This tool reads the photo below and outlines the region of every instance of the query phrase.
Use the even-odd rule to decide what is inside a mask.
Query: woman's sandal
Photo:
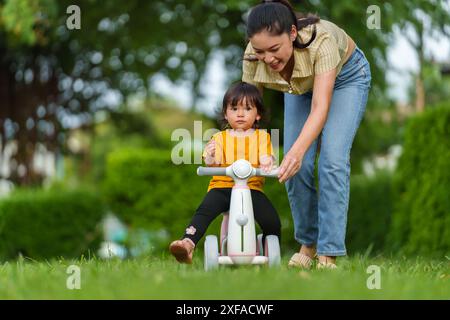
[[[317,263],[317,269],[336,269],[337,267],[337,265],[336,264],[332,262],[327,262],[328,258],[325,258],[325,261],[320,261],[320,258],[319,261]]]
[[[169,249],[171,253],[176,259],[177,261],[181,263],[192,264],[193,254],[193,253],[195,246],[194,242],[190,239],[189,238],[185,238],[183,239],[174,241],[170,244]]]
[[[312,266],[313,262],[313,258],[301,253],[295,253],[291,258],[288,264],[288,267],[297,267],[306,269],[310,269]]]
[[[337,265],[333,263],[327,262],[318,262],[317,265],[317,269],[337,269]]]

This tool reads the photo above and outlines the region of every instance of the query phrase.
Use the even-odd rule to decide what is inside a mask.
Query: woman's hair
[[[240,103],[245,99],[246,104],[251,106],[256,107],[258,116],[259,115],[262,120],[265,116],[265,112],[264,108],[262,95],[258,88],[251,84],[244,82],[237,82],[231,86],[226,92],[223,99],[222,107],[221,112],[219,116],[219,123],[221,126],[222,130],[227,128],[229,124],[225,118],[225,116],[228,106],[236,106]],[[253,128],[259,128],[259,121],[255,121]]]
[[[293,24],[299,30],[307,26],[317,23],[320,19],[318,16],[310,14],[306,16],[295,12],[288,0],[263,0],[261,3],[251,9],[247,21],[247,37],[250,38],[254,35],[266,29],[271,34],[276,35],[280,35],[283,33],[290,33]],[[308,47],[315,38],[316,30],[314,29],[311,39],[306,43],[302,43],[298,36],[294,42],[294,47],[301,49]]]

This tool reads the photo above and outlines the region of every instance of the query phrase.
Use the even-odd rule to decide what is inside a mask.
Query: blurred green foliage
[[[105,178],[106,158],[107,154],[121,149],[140,148],[158,148],[169,149],[179,142],[172,140],[171,134],[177,129],[182,129],[187,130],[192,137],[194,137],[194,121],[201,122],[202,133],[206,130],[218,126],[213,121],[204,115],[193,112],[184,111],[179,109],[173,102],[161,99],[148,99],[143,106],[135,110],[125,109],[120,109],[116,111],[105,114],[105,118],[96,125],[90,141],[90,158],[91,164],[90,171],[85,180],[91,183],[98,184]],[[76,175],[80,170],[76,169],[66,173],[72,176]],[[69,162],[75,157],[73,155],[66,160]]]
[[[241,55],[244,44],[242,14],[248,6],[231,0],[229,5],[218,1],[140,1],[136,0],[99,2],[87,0],[76,1],[81,13],[81,30],[69,30],[66,26],[66,21],[69,17],[65,10],[74,3],[69,0],[0,0],[0,99],[2,103],[0,110],[0,141],[2,146],[11,141],[18,141],[18,149],[12,156],[11,174],[8,178],[18,185],[39,185],[43,179],[33,170],[33,155],[41,143],[51,152],[58,153],[66,148],[66,132],[74,128],[80,128],[88,134],[92,134],[98,112],[115,112],[118,105],[127,104],[130,98],[146,99],[155,92],[153,75],[163,75],[175,83],[187,83],[193,90],[194,102],[201,94],[200,83],[212,54],[224,49],[224,60],[227,67],[239,70],[235,63]]]
[[[105,213],[105,207],[97,194],[89,190],[78,190],[68,191],[57,186],[49,191],[35,190],[18,191],[7,198],[0,200],[0,259],[14,259],[20,255],[33,259],[45,259],[55,257],[79,257],[83,254],[87,256],[95,252],[102,237],[98,225]]]
[[[449,103],[432,108],[418,116],[411,118],[407,125],[402,155],[399,162],[395,178],[395,188],[398,195],[396,199],[392,228],[389,243],[394,250],[402,249],[408,254],[416,254],[441,256],[450,252],[450,199],[449,195],[450,183],[450,107]]]
[[[142,228],[155,232],[166,230],[171,238],[177,238],[182,236],[181,232],[185,229],[206,191],[209,178],[196,176],[196,165],[182,165],[176,166],[172,163],[170,151],[153,149],[124,149],[115,151],[108,155],[105,181],[103,185],[104,194],[111,210],[115,214],[134,230]]]
[[[126,110],[119,110],[121,111],[112,112],[108,114],[106,119],[95,126],[95,132],[92,136],[89,155],[91,162],[89,173],[85,179],[97,185],[104,178],[106,163],[106,155],[112,151],[130,147],[139,148],[161,147],[162,146],[168,147],[169,143],[160,137],[160,133],[156,129],[151,117],[148,112],[141,111],[133,112]],[[76,174],[77,170],[71,174]]]
[[[402,142],[402,132],[404,125],[404,120],[396,113],[395,109],[391,109],[387,108],[384,110],[377,109],[376,107],[368,106],[354,140],[351,150],[351,174],[362,174],[364,161],[372,160],[370,159],[376,155],[383,155],[388,153],[390,147],[394,145],[400,145]]]
[[[28,46],[32,46],[36,44],[43,45],[48,44],[47,33],[50,27],[55,27],[50,25],[57,17],[57,2],[54,0],[16,0],[12,1],[0,1],[0,28],[3,25],[6,32],[7,39],[12,47]],[[1,6],[2,2],[5,3]]]
[[[381,252],[385,249],[386,241],[386,235],[390,227],[392,213],[395,200],[392,184],[392,173],[388,172],[378,171],[375,176],[371,177],[360,175],[352,176],[351,181],[350,200],[349,204],[346,243],[347,249],[350,254],[354,254],[355,252],[376,254]]]

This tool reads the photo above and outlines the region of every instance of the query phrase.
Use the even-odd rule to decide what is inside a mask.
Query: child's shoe
[[[170,245],[169,249],[171,253],[176,259],[177,261],[181,263],[192,264],[193,253],[195,246],[194,242],[191,239],[187,238],[183,238],[185,239],[173,241]]]

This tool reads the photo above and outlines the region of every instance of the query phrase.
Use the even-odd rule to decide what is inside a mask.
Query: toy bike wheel
[[[264,255],[263,246],[263,234],[258,234],[257,237],[257,247],[259,252],[258,252],[260,256]]]
[[[218,248],[218,244],[217,237],[213,235],[210,235],[206,237],[204,245],[204,263],[205,271],[209,271],[217,268],[218,266],[218,259],[219,255]]]
[[[278,237],[274,235],[267,235],[265,239],[265,244],[266,250],[265,254],[268,258],[268,262],[270,267],[280,266],[280,247]]]

